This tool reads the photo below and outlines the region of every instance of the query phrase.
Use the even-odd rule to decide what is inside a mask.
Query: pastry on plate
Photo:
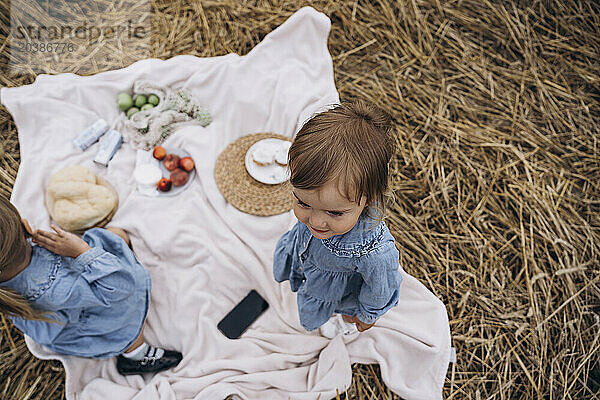
[[[273,150],[267,147],[257,147],[252,154],[252,161],[256,164],[260,166],[267,166],[272,164],[275,156]]]
[[[284,167],[288,165],[288,148],[283,147],[285,148],[280,148],[275,155],[275,162],[279,165]]]
[[[117,194],[110,184],[94,174],[86,167],[75,165],[62,169],[51,176],[46,191],[46,205],[50,215],[55,222],[65,230],[73,232],[80,231],[96,226],[103,226],[109,221],[118,205],[118,198]]]
[[[280,166],[284,167],[288,165],[288,153],[291,146],[291,142],[287,141],[284,141],[280,140],[278,144],[275,156],[275,162]]]

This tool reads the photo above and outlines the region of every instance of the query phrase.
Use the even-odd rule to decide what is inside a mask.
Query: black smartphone
[[[217,325],[218,328],[224,335],[230,339],[238,339],[254,321],[268,308],[268,304],[255,290],[251,290],[246,297],[239,302]]]

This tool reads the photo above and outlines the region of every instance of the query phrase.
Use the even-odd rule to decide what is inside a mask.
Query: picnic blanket
[[[151,272],[153,288],[145,336],[147,342],[183,352],[184,358],[178,367],[155,375],[123,377],[117,372],[115,359],[94,360],[55,354],[25,338],[30,351],[39,358],[61,360],[66,372],[67,399],[222,399],[228,396],[247,399],[329,399],[348,388],[352,379],[351,362],[380,363],[384,383],[405,399],[439,399],[449,362],[450,344],[448,317],[443,303],[414,278],[403,272],[399,305],[382,317],[373,328],[351,341],[325,339],[316,331],[308,333],[300,326],[295,295],[287,283],[275,283],[272,274],[273,253],[277,239],[296,222],[292,211],[267,218],[242,213],[223,200],[214,179],[214,165],[219,154],[230,142],[250,133],[273,132],[292,137],[310,115],[339,100],[334,81],[332,60],[327,47],[330,19],[309,7],[300,9],[245,56],[233,54],[210,58],[181,55],[167,60],[145,59],[124,68],[83,77],[75,74],[39,75],[33,84],[0,90],[0,98],[14,118],[19,134],[21,161],[11,199],[34,228],[48,229],[50,223],[43,196],[50,174],[64,167],[80,163],[111,183],[119,193],[119,208],[109,225],[123,228],[130,233],[133,248],[141,263]],[[93,164],[97,143],[83,153],[73,145],[72,139],[98,118],[117,121],[116,93],[131,90],[133,82],[141,78],[166,86],[187,88],[210,111],[214,121],[206,127],[186,126],[169,137],[164,145],[186,150],[196,161],[197,174],[190,186],[176,197],[143,197],[135,190],[132,175],[135,162],[135,149],[125,142],[106,169]],[[228,340],[215,326],[251,289],[256,289],[271,306],[238,340]]]

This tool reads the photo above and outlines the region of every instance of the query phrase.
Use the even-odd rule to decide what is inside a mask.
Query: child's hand
[[[375,323],[369,324],[363,322],[358,319],[358,317],[354,316],[342,315],[343,320],[348,323],[355,323],[357,328],[360,333],[369,329],[373,326],[375,325]]]
[[[90,249],[89,245],[75,234],[65,231],[57,226],[51,224],[51,227],[56,233],[41,230],[37,229],[33,236],[33,242],[59,255],[75,258]]]

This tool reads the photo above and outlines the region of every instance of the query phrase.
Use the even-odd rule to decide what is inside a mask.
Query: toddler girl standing
[[[161,371],[177,365],[182,358],[181,353],[149,346],[142,339],[143,328],[149,306],[151,283],[149,273],[137,260],[128,245],[130,240],[124,230],[115,228],[87,230],[82,238],[53,226],[55,232],[37,231],[33,233],[26,220],[22,220],[16,208],[7,200],[0,196],[0,313],[7,314],[18,329],[38,343],[57,353],[85,357],[100,358],[117,356],[117,370],[124,375]]]
[[[280,238],[275,249],[273,270],[275,279],[279,282],[289,280],[292,291],[296,292],[301,326],[310,331],[320,327],[323,336],[332,337],[340,333],[348,334],[369,329],[386,312],[398,302],[401,277],[399,270],[399,255],[393,238],[383,220],[385,194],[388,189],[388,164],[393,153],[393,144],[390,134],[390,119],[384,112],[363,103],[339,105],[310,119],[299,131],[289,151],[290,181],[294,198],[293,210],[299,222]]]

